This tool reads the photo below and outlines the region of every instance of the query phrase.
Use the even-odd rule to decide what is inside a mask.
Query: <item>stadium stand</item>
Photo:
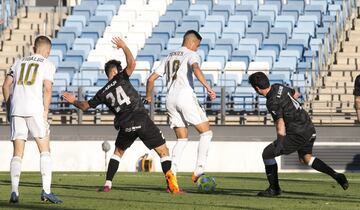
[[[88,1],[84,0],[78,5],[74,6],[53,40],[53,47],[50,58],[58,68],[59,79],[55,84],[58,88],[54,89],[54,101],[62,101],[58,97],[63,90],[85,90],[85,96],[89,98],[88,87],[93,91],[105,83],[103,70],[104,63],[110,59],[118,59],[126,66],[123,53],[112,48],[111,39],[115,35],[124,39],[137,60],[139,73],[134,76],[133,83],[144,96],[146,78],[164,56],[181,46],[183,34],[190,29],[198,30],[204,38],[198,51],[202,61],[201,65],[205,75],[219,96],[214,102],[207,101],[206,95],[201,87],[194,88],[199,98],[211,114],[212,123],[220,123],[218,115],[225,109],[228,119],[233,119],[238,123],[252,122],[251,117],[256,118],[258,123],[271,123],[262,98],[258,97],[250,87],[246,80],[250,74],[256,71],[265,71],[272,83],[281,83],[294,86],[302,93],[302,101],[313,116],[316,123],[326,123],[339,116],[339,123],[353,123],[354,117],[353,103],[350,92],[357,67],[357,56],[352,52],[357,52],[356,38],[357,18],[357,6],[354,0],[316,1],[278,0],[237,0],[193,0],[168,0]],[[166,118],[164,106],[166,88],[161,81],[159,91],[155,91],[156,104],[152,112],[166,124]],[[53,103],[53,113],[73,113],[72,107],[66,107],[61,103]],[[99,117],[98,111],[92,109],[91,114],[96,115],[90,121],[95,122]],[[330,108],[326,120],[322,116],[323,107]],[[99,118],[106,118],[107,109]],[[225,104],[221,104],[221,97],[225,97]],[[12,35],[21,36],[21,30]],[[10,65],[14,60],[5,60]],[[221,89],[226,90],[222,96]],[[65,84],[66,88],[61,88]]]

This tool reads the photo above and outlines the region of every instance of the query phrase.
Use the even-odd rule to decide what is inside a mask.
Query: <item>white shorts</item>
[[[179,127],[187,127],[190,125],[197,125],[209,121],[206,115],[205,111],[199,104],[195,93],[191,92],[186,92],[184,91],[180,93],[168,95],[166,103],[168,113],[170,120],[170,128]]]
[[[39,138],[43,138],[48,136],[50,132],[49,130],[49,126],[48,122],[44,120],[45,119],[41,116],[24,117],[16,116],[12,116],[11,119],[11,140],[14,140],[18,139],[23,140],[27,140],[30,133],[30,137]]]

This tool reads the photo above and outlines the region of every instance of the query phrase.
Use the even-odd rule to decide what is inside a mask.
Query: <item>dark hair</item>
[[[42,45],[47,44],[45,45],[50,45],[51,47],[52,43],[51,45],[51,40],[46,36],[40,35],[42,36],[38,36],[35,40],[34,44],[35,48],[38,48]]]
[[[122,70],[121,62],[113,59],[114,60],[109,60],[105,65],[105,72],[108,77],[109,72],[111,69],[116,68],[118,72],[121,72]]]
[[[188,30],[184,35],[183,37],[184,41],[186,37],[191,34],[195,35],[198,40],[201,41],[202,39],[201,35],[196,31],[194,30]]]
[[[265,89],[269,87],[270,85],[268,77],[262,72],[258,72],[251,74],[249,77],[249,82],[255,90],[255,87],[258,87],[260,89]]]

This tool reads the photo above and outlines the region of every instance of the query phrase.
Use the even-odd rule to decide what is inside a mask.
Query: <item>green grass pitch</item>
[[[39,173],[22,173],[20,187],[20,203],[16,205],[8,204],[10,189],[9,173],[0,173],[0,209],[59,209],[64,210],[75,209],[79,210],[86,209],[101,209],[108,210],[127,209],[165,210],[178,209],[182,210],[191,209],[247,209],[251,210],[268,209],[317,209],[340,209],[345,210],[360,209],[360,173],[347,173],[350,184],[349,190],[345,191],[333,180],[328,176],[318,173],[280,173],[280,178],[283,194],[277,198],[260,198],[256,196],[257,191],[267,188],[267,183],[265,175],[260,173],[207,173],[216,178],[217,188],[213,194],[202,194],[197,192],[195,186],[191,181],[191,173],[178,173],[178,180],[185,193],[177,195],[165,193],[165,181],[162,173],[117,173],[113,183],[113,190],[108,193],[101,193],[97,191],[104,181],[104,173],[54,173],[52,190],[65,202],[59,205],[40,202],[41,178]]]

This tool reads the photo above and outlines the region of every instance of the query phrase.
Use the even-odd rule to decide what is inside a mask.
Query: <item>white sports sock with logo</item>
[[[178,171],[178,167],[180,163],[181,158],[184,150],[188,142],[188,138],[180,138],[176,140],[178,141],[177,142],[174,147],[172,151],[172,165],[171,169],[174,175],[176,175],[177,171]]]
[[[207,131],[201,134],[200,133],[200,138],[198,148],[198,154],[196,166],[194,173],[197,177],[198,176],[204,173],[205,166],[208,154],[208,152],[211,140],[213,135],[212,131]]]
[[[10,172],[11,180],[12,192],[15,192],[18,196],[19,194],[18,189],[19,185],[21,170],[22,161],[21,157],[17,156],[14,156],[11,161],[10,166]]]
[[[51,159],[50,152],[42,152],[40,155],[40,173],[41,171],[43,189],[47,194],[51,193],[51,184],[52,176]]]

